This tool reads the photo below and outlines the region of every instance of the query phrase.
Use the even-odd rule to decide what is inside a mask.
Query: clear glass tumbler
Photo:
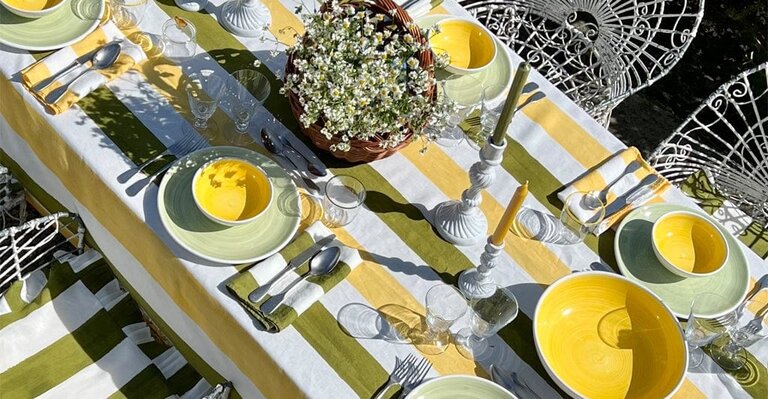
[[[605,203],[596,195],[592,192],[581,192],[577,191],[572,193],[567,196],[560,216],[562,242],[568,244],[575,244],[583,241],[586,236],[595,231],[602,221],[605,215]]]
[[[735,311],[734,322],[728,329],[726,336],[728,338],[725,345],[713,349],[713,353],[716,363],[724,369],[732,371],[742,369],[747,363],[750,357],[747,352],[746,348],[768,337],[768,323],[765,317],[768,312],[768,303],[758,300],[748,300],[741,304]],[[754,314],[749,311],[749,309],[756,310]]]
[[[258,110],[258,106],[264,103],[271,93],[271,84],[268,78],[264,74],[252,69],[242,69],[232,73],[228,83],[228,101],[230,104],[230,110],[235,122],[236,132],[237,136],[232,139],[233,143],[238,144],[242,144],[246,141],[250,141],[248,134],[248,128],[253,117]]]
[[[191,111],[195,118],[194,122],[194,126],[199,132],[208,128],[208,120],[214,113],[223,95],[226,81],[211,71],[203,71],[189,74],[185,83],[185,90],[187,93]]]
[[[711,309],[713,304],[719,304],[726,300],[722,296],[711,293],[703,293],[694,297],[691,303],[689,315],[685,330],[685,338],[689,353],[689,369],[697,369],[701,364],[705,355],[701,348],[715,340],[725,332],[724,326],[729,318],[727,315],[717,318],[713,318],[702,316],[704,309]]]
[[[168,58],[172,60],[178,61],[190,58],[195,55],[197,46],[196,39],[196,27],[189,21],[180,17],[169,18],[163,25],[162,30],[162,50],[164,55]]]
[[[138,26],[143,19],[150,0],[112,0],[108,2],[109,5],[111,18],[119,28],[129,28]]]
[[[353,221],[364,201],[366,196],[366,191],[363,184],[357,179],[351,176],[343,175],[337,175],[329,180],[326,184],[325,193],[323,200],[323,222],[330,227],[341,227],[347,225]]]
[[[518,302],[515,296],[509,289],[496,285],[488,289],[493,294],[485,298],[472,299],[470,303],[471,313],[471,319],[470,328],[463,329],[457,334],[456,341],[460,353],[467,358],[478,360],[487,357],[489,350],[487,338],[495,334],[517,317],[519,309]]]
[[[459,318],[465,314],[468,306],[464,297],[455,287],[448,285],[442,284],[430,288],[426,296],[426,330],[423,335],[416,344],[417,349],[424,353],[436,355],[444,352],[448,347],[450,340],[450,334],[449,329]]]

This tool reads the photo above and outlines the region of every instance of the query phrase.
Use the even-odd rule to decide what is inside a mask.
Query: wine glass
[[[722,296],[711,293],[702,293],[694,297],[691,303],[689,315],[685,330],[685,338],[689,353],[689,369],[697,369],[701,364],[705,355],[701,348],[715,340],[725,332],[724,325],[728,324],[729,315],[714,318],[708,317],[702,315],[713,306],[722,303],[726,300]]]
[[[258,108],[269,96],[271,92],[271,85],[268,78],[258,71],[251,69],[242,69],[232,73],[228,83],[228,97],[230,104],[231,112],[235,122],[236,134],[233,138],[233,144],[246,144],[252,140],[248,134],[248,128],[251,121]]]
[[[189,104],[194,117],[194,126],[196,130],[202,131],[208,128],[208,121],[215,111],[223,95],[226,81],[211,71],[206,70],[189,74],[184,84],[185,90],[188,96]]]
[[[577,191],[568,195],[565,200],[560,217],[561,231],[560,231],[562,242],[569,244],[576,244],[582,242],[589,233],[594,232],[603,220],[605,213],[605,203],[593,192],[583,192]]]
[[[356,216],[366,197],[366,191],[362,182],[352,176],[342,175],[337,175],[332,178],[326,183],[325,194],[323,201],[323,222],[330,227],[341,227],[350,224]]]
[[[726,344],[720,347],[714,348],[713,352],[716,363],[726,370],[739,370],[748,362],[748,356],[745,348],[754,344],[768,336],[768,326],[765,317],[768,312],[768,303],[758,300],[748,300],[743,303],[736,309],[733,323],[728,330],[726,336],[728,339]],[[748,311],[748,309],[756,310],[754,314]]]
[[[481,105],[485,96],[485,90],[481,81],[468,75],[460,79],[448,79],[438,82],[438,99],[444,107],[446,114],[436,115],[436,121],[427,128],[427,134],[431,135],[438,144],[444,147],[456,147],[465,139],[465,128],[469,130],[475,125],[481,130],[480,115]]]
[[[519,310],[518,301],[512,292],[507,288],[492,284],[491,287],[482,287],[489,289],[483,291],[493,292],[490,296],[483,298],[475,298],[470,301],[471,315],[470,328],[465,328],[458,332],[456,342],[460,353],[467,358],[477,360],[486,357],[489,351],[489,345],[486,339],[493,335],[516,318]]]
[[[424,353],[434,355],[442,353],[447,349],[450,339],[449,328],[462,316],[466,313],[467,308],[467,304],[465,299],[459,291],[453,286],[441,284],[430,288],[426,296],[426,323],[427,329],[423,337],[416,344],[417,349]]]

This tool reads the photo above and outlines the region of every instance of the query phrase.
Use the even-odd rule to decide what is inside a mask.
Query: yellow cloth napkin
[[[566,199],[571,193],[597,191],[606,204],[605,220],[596,228],[595,234],[600,234],[622,219],[624,215],[633,209],[649,201],[654,200],[670,186],[669,182],[656,172],[642,157],[638,150],[633,146],[617,153],[595,168],[573,181],[558,193],[558,197],[564,204]],[[594,212],[571,208],[572,212],[582,221],[588,220],[594,216]],[[659,183],[649,186],[655,177],[662,179]],[[641,191],[641,186],[648,187]]]
[[[111,21],[101,26],[77,43],[59,50],[25,68],[21,73],[22,82],[25,86],[46,108],[50,113],[57,114],[65,111],[92,91],[120,75],[144,61],[146,56],[140,47],[125,39],[122,33]],[[103,70],[89,71],[72,82],[62,97],[54,103],[49,103],[46,98],[55,91],[54,95],[58,94],[62,86],[66,84],[89,67],[91,63],[89,58],[93,51],[107,43],[117,40],[122,40],[120,44],[122,51],[115,63],[110,67]],[[49,78],[66,68],[78,59],[84,64],[77,67],[60,77],[41,92],[33,90],[39,83],[47,83]]]

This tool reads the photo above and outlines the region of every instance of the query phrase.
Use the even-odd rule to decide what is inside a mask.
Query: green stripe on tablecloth
[[[14,322],[24,318],[32,312],[38,309],[49,302],[68,288],[78,280],[69,267],[65,268],[45,269],[44,272],[48,280],[47,289],[44,289],[31,303],[27,304],[21,300],[20,295],[22,284],[13,284],[4,295],[12,312],[0,316],[0,329],[4,328]]]
[[[3,399],[26,398],[37,396],[66,380],[83,368],[104,356],[126,337],[116,327],[105,310],[100,310],[76,330],[15,366],[0,375],[0,390],[3,394]],[[66,364],[66,368],[60,366]]]
[[[169,389],[168,385],[164,384],[164,378],[162,374],[156,366],[150,365],[143,370],[123,386],[116,392],[109,396],[108,399],[129,399],[133,398],[152,399],[161,399],[166,398],[177,392]]]
[[[180,396],[191,389],[200,381],[201,377],[199,373],[188,363],[167,379],[166,382],[172,392]]]

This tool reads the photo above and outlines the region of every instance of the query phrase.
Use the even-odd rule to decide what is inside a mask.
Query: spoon
[[[309,263],[309,270],[300,277],[292,282],[289,286],[284,289],[282,294],[270,298],[263,306],[267,309],[276,309],[280,303],[291,291],[298,283],[305,281],[308,277],[325,275],[333,271],[339,262],[341,251],[338,247],[329,247],[322,250],[311,259]],[[274,304],[274,307],[270,306]]]
[[[313,162],[292,145],[289,140],[282,136],[278,136],[278,141],[280,141],[283,145],[287,145],[289,147],[306,161],[308,171],[315,176],[322,177],[327,175],[327,171],[320,168]]]
[[[289,161],[297,170],[301,168],[289,157],[283,154],[282,147],[280,147],[274,141],[269,133],[266,129],[262,129],[261,134],[261,138],[264,146],[269,152]],[[315,196],[322,192],[321,191],[320,187],[311,180],[302,176],[299,176],[307,189],[314,192]]]
[[[114,42],[104,46],[95,52],[91,60],[91,66],[89,67],[79,74],[61,89],[60,93],[49,103],[56,103],[62,98],[72,84],[86,73],[92,70],[98,70],[105,69],[113,65],[121,52],[121,48],[119,42]]]

